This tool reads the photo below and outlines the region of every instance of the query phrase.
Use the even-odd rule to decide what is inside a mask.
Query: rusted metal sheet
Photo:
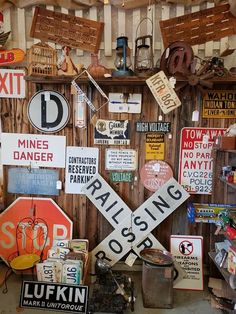
[[[173,265],[169,266],[151,266],[149,263],[143,262],[142,275],[142,294],[144,306],[148,308],[173,308],[173,287],[174,269]]]
[[[176,41],[183,41],[191,45],[202,44],[208,41],[215,40],[228,36],[232,35],[236,33],[236,19],[230,12],[230,8],[229,4],[224,4],[213,8],[207,9],[177,17],[162,21],[159,22],[163,39],[164,46],[166,47],[170,44]]]
[[[45,41],[53,42],[59,44],[63,46],[67,46],[84,50],[92,52],[97,53],[99,48],[103,29],[104,27],[104,23],[78,17],[71,15],[44,9],[36,6],[31,28],[30,36]]]

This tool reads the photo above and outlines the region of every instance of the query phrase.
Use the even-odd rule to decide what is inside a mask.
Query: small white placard
[[[105,162],[106,171],[107,170],[128,170],[133,171],[137,169],[137,152],[136,150],[128,149],[106,149]]]
[[[141,113],[142,94],[135,94],[113,93],[109,93],[109,112],[115,112],[119,113],[123,112],[132,113]]]
[[[183,279],[175,284],[174,288],[182,289],[197,290],[203,290],[203,237],[201,236],[176,235],[171,235],[171,253],[175,259],[186,272],[187,276]]]

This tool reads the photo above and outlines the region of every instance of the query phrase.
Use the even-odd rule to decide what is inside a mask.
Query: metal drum
[[[173,283],[175,271],[173,264],[173,261],[170,255],[165,254],[163,251],[156,249],[144,249],[140,254],[143,260],[142,273],[142,290],[143,306],[146,308],[173,308]]]

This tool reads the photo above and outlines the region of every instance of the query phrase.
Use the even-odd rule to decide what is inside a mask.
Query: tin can
[[[143,306],[146,308],[173,308],[173,292],[174,268],[173,261],[171,257],[163,253],[159,250],[151,249],[145,249],[139,253],[143,260],[142,275],[142,290]]]

